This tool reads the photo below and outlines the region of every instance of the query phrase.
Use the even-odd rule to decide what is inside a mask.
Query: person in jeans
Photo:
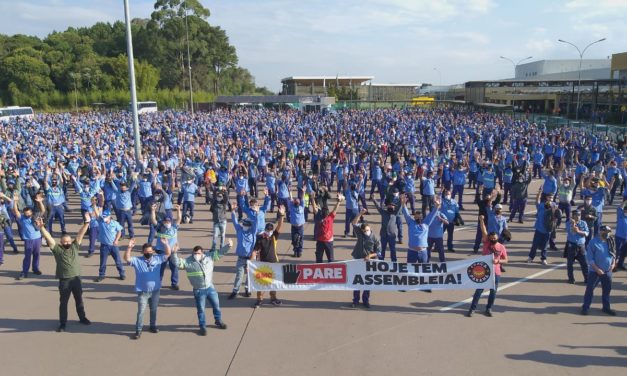
[[[143,319],[146,308],[149,304],[150,314],[150,332],[155,333],[159,333],[156,324],[158,303],[160,295],[161,281],[160,271],[161,265],[167,261],[171,254],[172,250],[167,242],[164,243],[165,251],[163,254],[156,254],[151,244],[145,243],[142,247],[142,251],[143,257],[131,257],[131,253],[136,241],[131,239],[125,252],[123,258],[126,263],[134,268],[136,275],[135,290],[137,294],[138,311],[134,339],[140,339],[143,327]]]
[[[226,233],[226,227],[227,221],[226,216],[226,212],[229,205],[227,192],[225,187],[218,182],[218,188],[213,193],[210,209],[213,219],[213,239],[211,251],[215,251],[222,248],[225,243]]]
[[[501,274],[501,265],[508,263],[508,255],[505,246],[499,242],[498,235],[495,231],[488,234],[484,219],[480,216],[479,224],[483,237],[483,244],[482,255],[493,255],[493,269],[495,276],[495,283],[494,288],[490,290],[485,312],[485,316],[492,317],[492,309],[496,296],[497,289]],[[477,304],[484,290],[482,289],[476,289],[469,309],[466,315],[468,317],[472,316],[477,307]]]
[[[257,221],[253,221],[248,218],[243,219],[241,223],[237,220],[236,212],[237,204],[233,204],[233,210],[231,214],[233,224],[235,229],[238,242],[236,249],[236,254],[238,257],[236,264],[236,274],[232,293],[229,295],[228,300],[236,298],[244,276],[247,273],[247,261],[252,258],[253,248],[256,242],[257,226]],[[245,292],[245,296],[250,298],[250,293],[248,288],[246,285]]]
[[[602,311],[611,316],[616,316],[616,312],[610,308],[610,296],[612,280],[612,272],[616,263],[616,254],[614,241],[610,238],[611,228],[606,225],[602,225],[599,230],[599,234],[589,242],[586,252],[588,267],[588,276],[583,305],[581,311],[581,315],[587,315],[592,302],[594,288],[600,283],[602,287]]]
[[[125,280],[125,274],[124,267],[120,259],[118,243],[122,233],[122,226],[116,221],[112,219],[110,210],[105,209],[101,212],[99,206],[94,206],[94,212],[97,219],[98,231],[98,235],[100,243],[100,257],[99,276],[93,281],[100,282],[105,279],[107,259],[110,254],[113,257],[118,271],[120,280]]]
[[[88,325],[92,323],[87,319],[82,298],[82,288],[80,276],[79,249],[84,236],[89,228],[90,221],[89,214],[85,214],[83,225],[79,230],[75,240],[72,240],[68,234],[63,234],[57,244],[45,227],[43,219],[41,217],[36,220],[36,226],[41,231],[42,235],[53,254],[56,262],[56,272],[55,276],[59,281],[60,304],[59,305],[59,325],[56,332],[65,332],[68,314],[67,308],[70,296],[73,295],[76,305],[76,310],[81,324]]]
[[[178,257],[178,251],[175,247],[171,257],[179,269],[185,270],[188,278],[192,286],[196,305],[200,331],[200,335],[207,336],[205,312],[206,302],[208,299],[212,307],[216,327],[222,329],[226,329],[227,325],[223,322],[219,302],[218,294],[213,284],[213,276],[214,262],[219,260],[223,256],[231,249],[233,241],[229,240],[228,244],[217,251],[204,252],[202,246],[195,246],[190,256],[184,259]]]
[[[351,254],[352,258],[357,260],[362,259],[366,261],[380,257],[380,242],[372,232],[370,227],[367,223],[358,224],[360,217],[365,214],[367,210],[364,207],[357,216],[352,221],[352,225],[357,238],[357,241]],[[361,295],[362,303],[365,308],[370,308],[369,297],[370,299],[370,290],[362,290]],[[359,303],[360,297],[360,290],[354,290],[351,308],[356,308]]]

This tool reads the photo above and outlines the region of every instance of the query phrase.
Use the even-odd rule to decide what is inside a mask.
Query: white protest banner
[[[456,261],[444,263],[411,264],[372,260],[368,261],[360,260],[315,264],[271,263],[248,261],[248,281],[250,289],[259,291],[314,290],[414,290],[475,289],[480,288],[485,289],[494,288],[493,256],[487,255],[468,260]]]

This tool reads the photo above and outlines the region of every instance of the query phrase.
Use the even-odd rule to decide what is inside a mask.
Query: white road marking
[[[522,278],[498,288],[499,293],[501,291],[517,285],[524,282],[534,279],[550,272],[559,268],[566,266],[566,262],[555,266],[551,268],[547,269],[541,271],[526,277]],[[468,303],[472,302],[472,297],[462,301],[452,304],[446,307],[441,308],[440,311],[445,312],[443,311],[448,311]],[[485,296],[489,294],[489,290],[486,290],[481,296]]]

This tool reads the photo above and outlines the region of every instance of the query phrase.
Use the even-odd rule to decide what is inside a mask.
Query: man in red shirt
[[[508,258],[507,251],[504,245],[498,242],[498,235],[495,231],[488,234],[483,216],[481,214],[479,222],[482,234],[483,246],[482,255],[493,255],[493,268],[495,276],[495,284],[494,288],[490,290],[485,312],[485,316],[492,317],[491,309],[494,303],[501,273],[501,265],[508,263]],[[466,314],[467,318],[472,316],[477,306],[478,301],[484,289],[476,289],[472,301],[470,308]]]
[[[316,241],[316,249],[315,253],[316,259],[316,263],[323,263],[323,254],[326,254],[328,262],[334,262],[333,246],[334,234],[333,225],[337,210],[344,197],[342,194],[338,194],[338,198],[334,208],[330,213],[328,208],[324,207],[320,209],[317,205],[315,200],[311,200],[314,216],[320,211],[321,215],[317,220],[317,230],[315,235]]]

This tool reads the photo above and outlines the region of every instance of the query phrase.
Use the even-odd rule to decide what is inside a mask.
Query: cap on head
[[[605,225],[604,225],[600,227],[600,231],[605,232],[611,232],[612,230],[609,226]]]
[[[106,209],[102,212],[101,217],[103,218],[110,217],[111,215],[111,214],[110,210]]]
[[[496,210],[500,210],[502,209],[502,205],[500,204],[496,204],[494,208]]]

